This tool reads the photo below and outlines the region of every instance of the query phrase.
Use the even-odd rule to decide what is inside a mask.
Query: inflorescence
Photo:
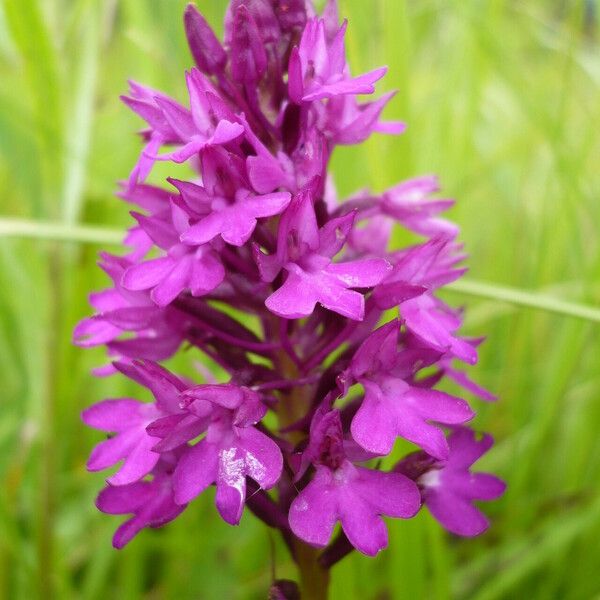
[[[216,485],[215,507],[226,522],[238,525],[245,506],[271,527],[279,529],[294,554],[298,540],[323,550],[320,561],[329,567],[353,548],[372,556],[387,545],[387,531],[382,517],[412,518],[423,504],[448,531],[469,537],[484,532],[489,522],[472,502],[501,496],[505,485],[492,475],[470,472],[471,465],[493,444],[490,436],[479,437],[465,425],[475,414],[464,400],[434,388],[445,376],[484,401],[494,397],[452,366],[454,360],[475,364],[479,341],[459,337],[462,315],[437,298],[436,291],[464,274],[457,227],[439,216],[453,201],[435,197],[439,183],[432,175],[405,181],[379,195],[365,190],[339,203],[327,167],[335,146],[361,143],[373,133],[400,134],[405,124],[379,119],[392,94],[361,104],[356,96],[371,93],[386,68],[351,77],[343,45],[347,22],[339,25],[335,3],[330,1],[320,17],[306,0],[233,0],[227,10],[223,44],[193,5],[187,7],[183,21],[195,66],[186,73],[189,108],[160,92],[133,82],[124,102],[146,122],[142,155],[119,195],[138,209],[131,212],[136,222],[124,240],[131,251],[123,257],[102,253],[101,265],[114,285],[90,297],[97,314],[76,326],[75,338],[81,346],[105,345],[113,363],[98,370],[100,375],[119,372],[151,391],[155,401],[150,403],[128,398],[106,400],[83,411],[84,423],[111,435],[93,450],[87,467],[94,472],[122,463],[98,498],[97,507],[105,513],[133,515],[115,532],[114,545],[120,549],[144,527],[157,527],[173,520],[206,488]],[[158,364],[182,351],[182,346],[199,350],[214,368],[212,376],[205,367],[199,382],[175,375]],[[156,161],[188,164],[190,179],[169,178],[161,188],[145,182]],[[403,227],[421,240],[408,248],[389,250],[393,226]],[[399,436],[420,448],[395,464],[388,459]],[[337,521],[342,529],[332,542]]]

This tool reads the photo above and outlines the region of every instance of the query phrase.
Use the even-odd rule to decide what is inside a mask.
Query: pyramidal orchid
[[[372,557],[389,542],[384,518],[409,519],[424,506],[451,533],[468,537],[484,532],[489,522],[472,502],[500,497],[505,485],[492,475],[471,472],[472,465],[492,444],[491,436],[477,437],[467,424],[476,414],[464,399],[438,389],[444,378],[485,401],[495,398],[453,363],[475,364],[480,341],[461,337],[462,312],[442,302],[437,291],[464,274],[457,227],[439,215],[454,203],[438,196],[438,182],[432,175],[409,180],[377,195],[366,190],[338,203],[328,165],[336,145],[360,143],[374,133],[400,134],[405,124],[380,119],[393,93],[365,103],[358,96],[373,93],[386,68],[352,76],[343,49],[348,22],[338,23],[336,3],[330,0],[319,16],[309,0],[232,0],[226,14],[222,43],[192,3],[185,10],[184,25],[194,64],[185,75],[186,98],[182,102],[135,82],[123,102],[143,120],[144,148],[119,196],[132,207],[133,224],[123,241],[128,249],[121,257],[103,253],[101,263],[113,286],[90,297],[96,314],[77,325],[74,340],[82,346],[106,345],[110,360],[96,374],[126,376],[150,392],[152,402],[131,398],[108,399],[83,411],[84,423],[110,435],[95,447],[87,464],[92,471],[114,468],[96,502],[101,512],[130,515],[114,534],[114,547],[121,548],[145,527],[159,527],[176,518],[199,495],[214,485],[216,510],[226,522],[237,526],[247,508],[270,527],[279,530],[299,568],[303,598],[326,598],[329,568],[354,549]],[[185,348],[201,366],[194,376],[179,376],[160,365]],[[392,226],[403,227],[419,239],[412,247],[390,249]],[[172,176],[157,185],[148,181],[157,160],[173,165]],[[273,597],[292,598],[298,592],[292,582],[273,582]],[[418,447],[402,459],[394,448],[400,438]],[[191,176],[181,179],[179,163],[185,163]]]

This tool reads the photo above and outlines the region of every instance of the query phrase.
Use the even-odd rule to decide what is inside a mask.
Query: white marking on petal
[[[246,455],[245,459],[249,474],[255,481],[259,482],[265,478],[266,474],[266,469],[264,465],[252,454],[248,452]]]
[[[441,482],[441,472],[439,469],[435,469],[426,472],[418,479],[418,483],[425,487],[431,488],[438,487]]]
[[[223,480],[226,485],[235,489],[240,493],[240,497],[244,495],[244,490],[245,476],[244,471],[245,463],[242,458],[236,460],[236,447],[225,450],[221,450],[219,457],[219,479]]]
[[[296,500],[296,501],[294,505],[295,510],[300,512],[304,512],[308,510],[309,506],[307,502],[304,498],[300,497]]]

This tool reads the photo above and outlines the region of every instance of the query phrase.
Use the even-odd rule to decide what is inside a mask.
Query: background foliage
[[[141,146],[133,133],[141,124],[117,101],[129,76],[184,98],[183,69],[191,66],[180,22],[185,0],[0,0],[0,297],[0,596],[8,598],[264,598],[274,567],[279,577],[295,575],[285,550],[247,513],[238,529],[219,521],[208,492],[166,529],[142,534],[122,552],[113,551],[109,541],[119,519],[99,514],[92,504],[104,476],[85,472],[84,462],[99,435],[82,427],[79,411],[102,398],[139,393],[120,378],[93,380],[89,369],[103,362],[103,352],[74,349],[69,341],[74,323],[88,313],[87,293],[108,283],[95,265],[97,251],[114,239],[107,232],[95,232],[106,244],[75,244],[78,223],[123,229],[129,221],[126,207],[112,196],[117,180],[127,175]],[[438,172],[446,193],[460,200],[450,216],[460,224],[470,259],[470,277],[594,305],[599,300],[600,148],[600,57],[598,43],[598,2],[543,0],[341,0],[342,14],[350,18],[349,50],[354,72],[387,63],[391,70],[381,89],[400,88],[388,115],[408,121],[409,132],[399,139],[374,138],[361,149],[344,149],[335,156],[334,173],[342,193],[367,185],[380,190],[407,175]],[[445,535],[426,513],[411,522],[390,522],[391,547],[374,561],[355,554],[334,569],[333,597],[369,599],[470,598],[600,598],[600,435],[600,338],[597,323],[448,292],[448,300],[468,305],[467,333],[488,335],[475,376],[502,397],[499,404],[479,408],[478,426],[492,432],[499,443],[482,465],[508,480],[507,496],[488,508],[494,524],[482,539],[461,540]],[[203,0],[199,7],[218,25],[225,1]],[[37,221],[58,223],[50,241],[22,237],[43,235]]]

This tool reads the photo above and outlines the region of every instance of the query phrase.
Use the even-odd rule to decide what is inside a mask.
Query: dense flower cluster
[[[137,208],[131,213],[137,222],[124,240],[131,251],[122,257],[103,254],[101,264],[114,286],[90,297],[97,314],[77,325],[76,342],[83,346],[106,345],[113,361],[98,374],[119,372],[151,391],[155,402],[147,403],[128,398],[107,400],[83,411],[86,424],[112,435],[95,447],[87,465],[93,472],[120,464],[97,499],[98,508],[106,513],[134,515],[117,530],[113,544],[120,548],[144,527],[158,527],[177,517],[196,496],[214,484],[216,509],[226,522],[237,525],[246,505],[267,524],[280,530],[292,548],[296,538],[319,548],[329,545],[337,522],[341,523],[340,536],[323,552],[329,565],[353,547],[372,556],[388,544],[383,517],[411,518],[425,505],[442,525],[458,535],[477,535],[488,523],[472,501],[497,498],[505,485],[491,475],[469,472],[473,462],[491,446],[491,437],[479,438],[465,425],[475,414],[464,400],[434,388],[445,375],[482,400],[494,398],[452,366],[454,360],[475,364],[479,340],[460,338],[461,314],[438,299],[435,291],[464,274],[456,227],[439,216],[453,201],[434,197],[439,185],[431,175],[406,181],[378,195],[364,192],[338,203],[327,167],[335,145],[360,143],[374,133],[399,134],[405,129],[403,123],[381,121],[381,113],[393,94],[362,104],[356,96],[372,93],[385,68],[352,77],[344,54],[345,21],[340,27],[334,1],[318,16],[308,0],[232,0],[226,15],[223,44],[192,4],[185,9],[185,29],[195,64],[185,77],[189,99],[184,105],[159,92],[133,82],[124,102],[145,121],[143,153],[119,195]],[[221,382],[205,372],[200,383],[173,374],[157,363],[173,356],[183,344],[196,348],[228,378]],[[169,178],[162,188],[145,183],[156,160],[189,165],[191,180]],[[399,436],[421,448],[386,472],[378,458],[390,455]],[[388,250],[392,225],[400,225],[422,239],[403,250]]]

